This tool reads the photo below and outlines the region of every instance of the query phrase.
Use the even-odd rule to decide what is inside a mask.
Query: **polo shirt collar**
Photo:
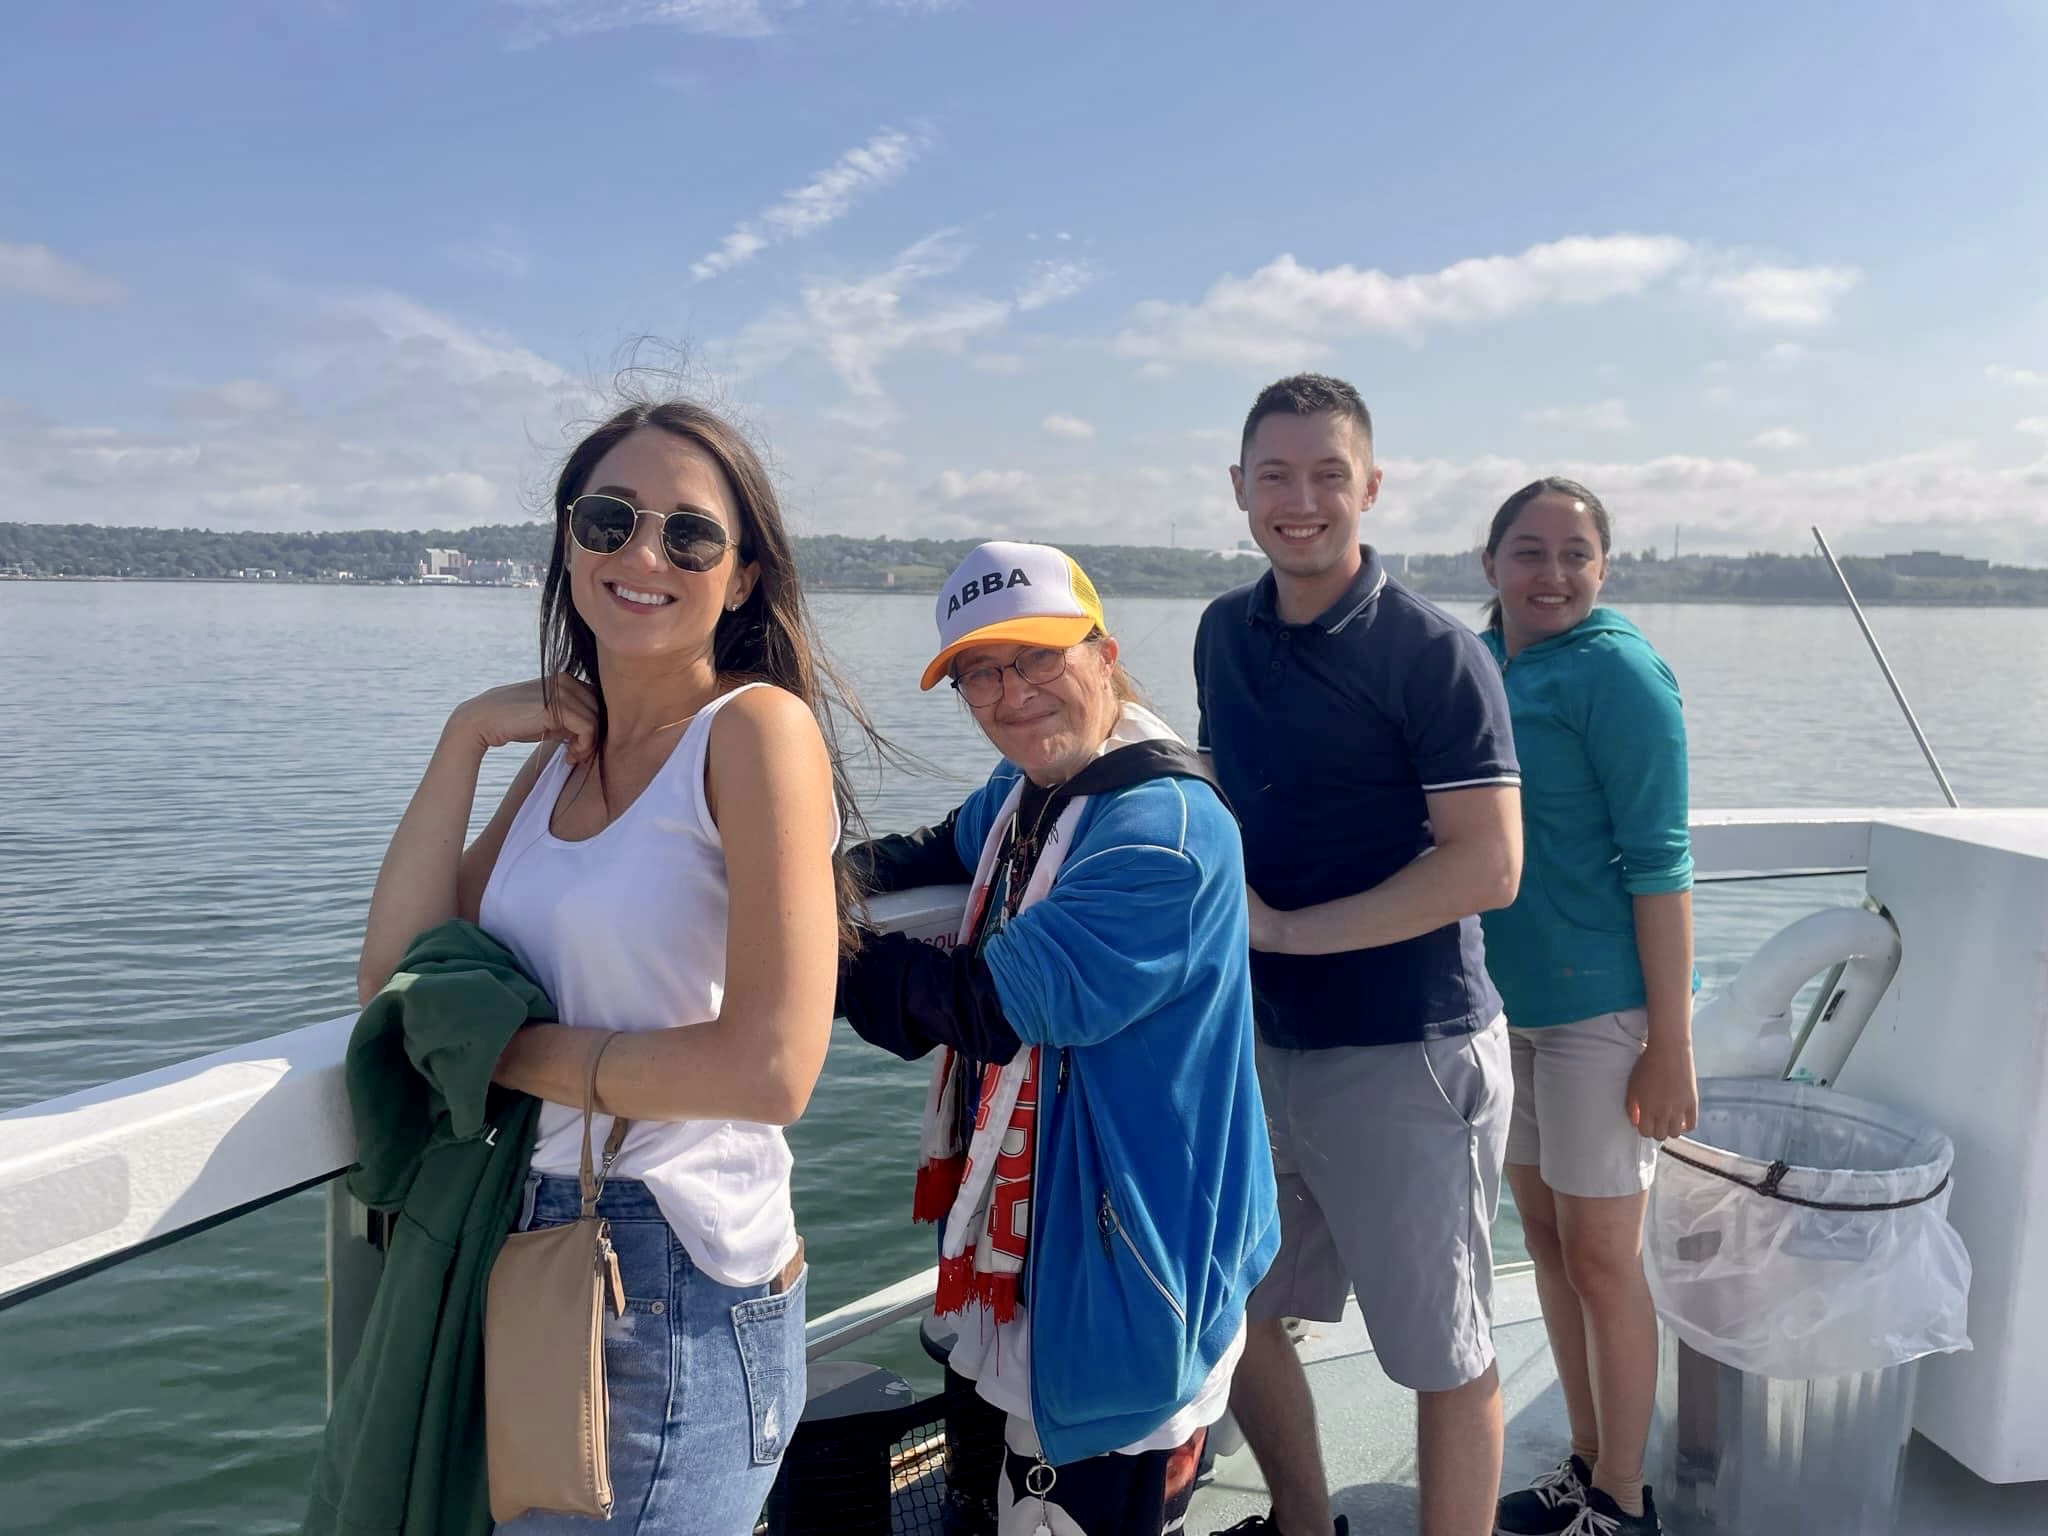
[[[1371,545],[1361,545],[1362,565],[1344,593],[1328,608],[1310,622],[1329,634],[1336,635],[1366,611],[1385,588],[1387,576],[1383,561]],[[1247,618],[1277,624],[1283,622],[1277,614],[1277,588],[1275,574],[1269,569],[1253,588]]]

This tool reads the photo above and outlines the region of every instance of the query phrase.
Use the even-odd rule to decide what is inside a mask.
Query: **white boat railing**
[[[342,1068],[353,1013],[0,1115],[0,1309],[339,1176],[354,1160]],[[1936,823],[1953,812],[1751,811],[1701,811],[1692,822],[1694,857],[1701,881],[1781,878],[1865,870],[1873,824]],[[352,1357],[381,1263],[364,1209],[330,1186],[328,1237],[330,1382]],[[930,1275],[911,1278],[810,1324],[810,1350],[819,1355],[921,1310],[930,1293]],[[877,898],[871,909],[879,926],[920,936],[951,933],[965,891],[951,887]]]

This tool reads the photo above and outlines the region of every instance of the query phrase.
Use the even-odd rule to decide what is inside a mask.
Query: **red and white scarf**
[[[944,1223],[934,1312],[942,1316],[960,1313],[972,1302],[986,1307],[997,1324],[1012,1321],[1029,1241],[1037,1108],[1042,1081],[1040,1047],[1023,1048],[1007,1064],[980,1066],[980,1094],[973,1132],[965,1148],[959,1143],[960,1104],[969,1064],[950,1048],[940,1049],[926,1098],[913,1203],[914,1220]],[[957,942],[973,943],[1011,845],[1009,834],[1025,785],[1021,776],[995,817],[979,856]],[[1044,838],[1016,908],[1020,912],[1049,893],[1088,797],[1079,795],[1066,804]],[[1179,738],[1150,711],[1127,703],[1103,752],[1142,740]]]

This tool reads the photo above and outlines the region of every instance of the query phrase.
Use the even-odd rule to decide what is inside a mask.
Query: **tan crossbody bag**
[[[593,1051],[585,1084],[580,1168],[581,1208],[577,1221],[541,1230],[513,1233],[506,1238],[488,1279],[485,1318],[485,1403],[489,1500],[493,1521],[507,1522],[531,1510],[608,1518],[614,1505],[608,1460],[608,1400],[603,1345],[605,1310],[624,1313],[623,1286],[607,1220],[595,1214],[600,1193],[630,1122],[616,1119],[605,1145],[601,1168],[594,1173],[590,1141],[598,1065],[614,1034]]]

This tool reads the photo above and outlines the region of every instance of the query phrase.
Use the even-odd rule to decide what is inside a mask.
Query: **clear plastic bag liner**
[[[1644,1263],[1657,1311],[1688,1345],[1725,1365],[1766,1377],[1806,1379],[1883,1369],[1934,1353],[1967,1349],[1968,1254],[1946,1217],[1953,1150],[1949,1137],[1882,1106],[1817,1086],[1762,1079],[1702,1079],[1699,1124],[1693,1135],[1665,1143],[1649,1202]]]

